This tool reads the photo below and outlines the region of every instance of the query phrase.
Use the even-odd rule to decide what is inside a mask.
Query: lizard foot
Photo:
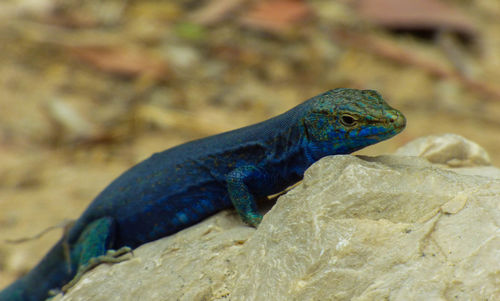
[[[245,223],[255,228],[257,228],[263,218],[263,216],[257,213],[255,215],[255,213],[253,214],[247,214],[243,219]]]
[[[96,257],[90,259],[86,265],[81,266],[78,270],[77,274],[75,276],[72,280],[62,287],[61,292],[65,293],[79,281],[86,272],[92,269],[102,263],[113,263],[111,264],[122,262],[130,259],[130,256],[122,257],[121,256],[126,254],[133,255],[132,249],[128,247],[123,247],[117,250],[107,250],[106,254]]]

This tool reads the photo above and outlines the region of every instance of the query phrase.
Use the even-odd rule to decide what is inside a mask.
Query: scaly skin
[[[88,267],[100,263],[117,260],[106,255],[108,251],[125,247],[134,248],[142,244],[170,235],[190,226],[222,210],[234,207],[244,222],[256,228],[263,217],[258,213],[255,199],[277,193],[300,180],[308,167],[321,158],[330,155],[347,154],[396,135],[404,129],[406,121],[401,113],[387,105],[375,90],[335,89],[316,96],[280,115],[257,124],[183,144],[154,155],[125,172],[100,193],[76,222],[65,238],[70,251],[71,268],[63,253],[63,238],[54,246],[35,268],[0,293],[0,301],[43,300],[49,296],[48,292],[52,289],[58,290],[76,275],[80,276]]]

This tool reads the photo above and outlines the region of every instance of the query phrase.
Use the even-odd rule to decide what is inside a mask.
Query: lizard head
[[[373,90],[361,90],[341,88],[331,90],[312,98],[308,102],[307,109],[302,120],[302,130],[310,155],[317,160],[323,156],[335,154],[346,154],[387,139],[399,133],[405,128],[406,120],[403,114],[386,103],[379,93]]]

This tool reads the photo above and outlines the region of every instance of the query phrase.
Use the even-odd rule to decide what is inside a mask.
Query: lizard
[[[31,271],[0,292],[0,301],[35,301],[48,299],[54,290],[65,290],[63,286],[74,282],[86,271],[99,263],[120,261],[118,256],[146,243],[178,232],[220,211],[234,207],[243,222],[256,228],[263,218],[256,205],[256,200],[279,192],[302,179],[305,170],[315,162],[328,155],[347,154],[389,138],[401,132],[406,127],[406,119],[401,112],[389,106],[377,91],[337,88],[323,93],[309,99],[286,112],[260,123],[185,143],[155,154],[126,171],[108,185],[92,202],[66,233]]]

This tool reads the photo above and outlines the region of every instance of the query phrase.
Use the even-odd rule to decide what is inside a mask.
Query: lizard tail
[[[45,300],[52,296],[48,293],[55,288],[56,292],[60,288],[66,283],[71,280],[76,273],[77,265],[69,267],[64,245],[64,239],[61,239],[29,273],[20,278],[0,292],[0,301],[40,301]]]

